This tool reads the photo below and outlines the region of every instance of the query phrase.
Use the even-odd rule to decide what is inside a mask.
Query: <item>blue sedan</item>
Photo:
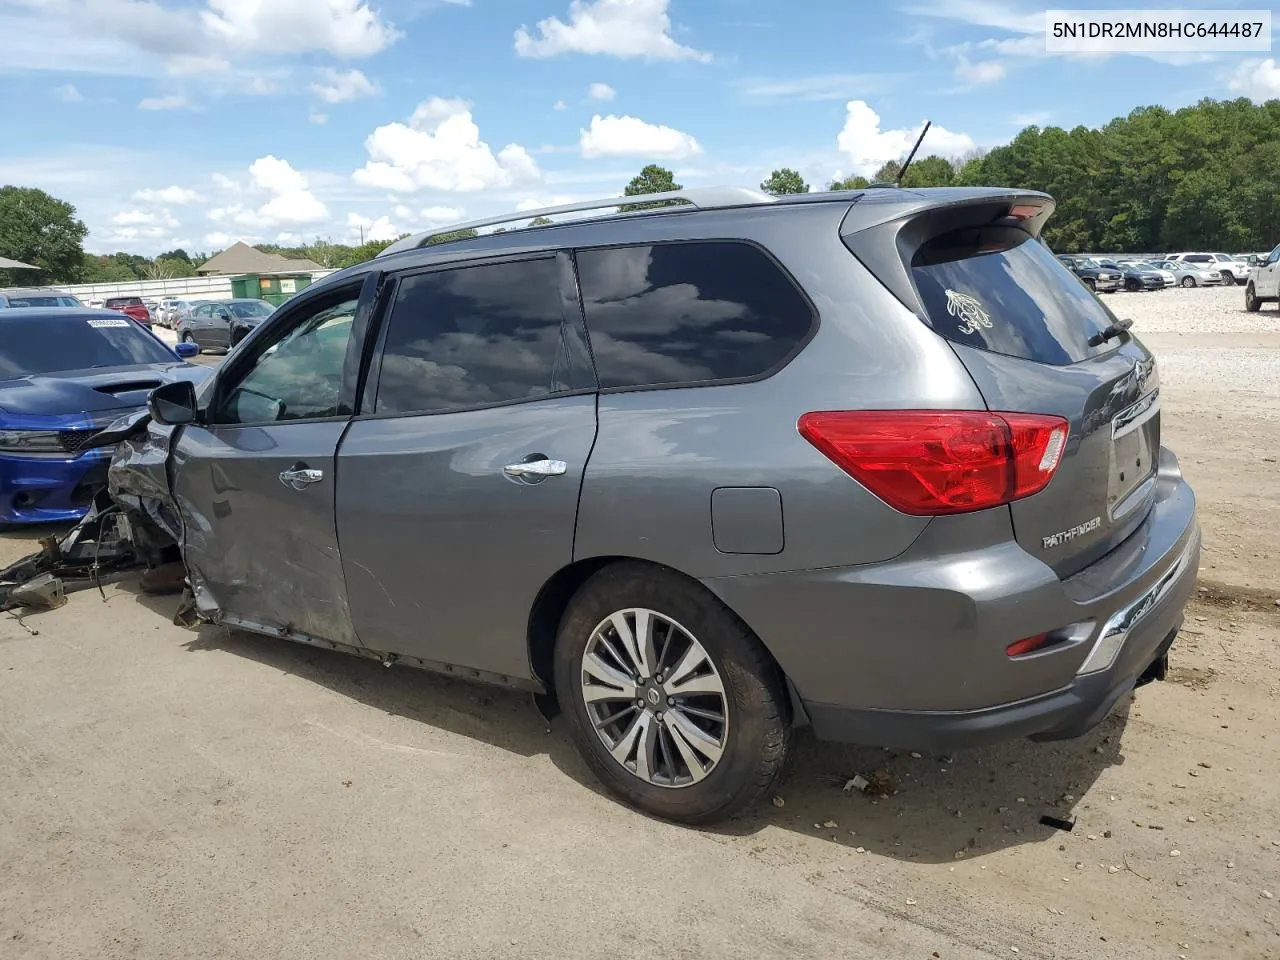
[[[145,406],[151,389],[176,379],[202,383],[212,371],[185,361],[199,349],[181,344],[174,350],[129,318],[117,312],[84,308],[40,308],[0,310],[0,526],[23,523],[73,521],[83,517],[97,491],[105,485],[113,447],[96,445],[95,434],[116,419]]]

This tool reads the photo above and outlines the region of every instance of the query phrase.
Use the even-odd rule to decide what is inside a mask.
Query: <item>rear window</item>
[[[112,307],[142,305],[142,300],[137,297],[124,297],[120,298],[111,298],[106,301],[106,307]]]
[[[66,315],[0,319],[0,380],[74,370],[160,363],[176,363],[176,358],[163,344],[126,317]]]
[[[72,296],[48,295],[23,295],[21,296],[10,296],[6,298],[11,308],[30,307],[83,307],[80,301]]]
[[[1099,301],[1044,245],[1017,228],[986,227],[955,231],[925,243],[912,259],[912,276],[933,329],[950,341],[995,353],[1058,365],[1073,363],[1110,348],[1106,346],[1090,347],[1087,340],[1114,322],[1114,317]]]

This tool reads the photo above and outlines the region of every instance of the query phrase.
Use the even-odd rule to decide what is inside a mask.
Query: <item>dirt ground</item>
[[[1119,295],[1112,308],[1127,316],[1161,360],[1165,435],[1199,494],[1206,539],[1201,589],[1174,652],[1171,680],[1149,686],[1086,738],[1058,745],[1013,744],[946,757],[820,744],[802,736],[777,800],[723,830],[697,831],[656,823],[603,797],[557,723],[549,731],[525,698],[265,639],[171,625],[174,600],[140,597],[131,583],[78,594],[57,612],[0,624],[0,958],[597,958],[601,957],[976,958],[1273,958],[1280,955],[1280,556],[1280,527],[1280,313],[1243,316],[1238,290]],[[849,776],[884,771],[897,792],[878,800],[841,790]],[[0,534],[0,564],[31,550],[35,534]],[[1043,814],[1076,821],[1070,833],[1040,824]]]

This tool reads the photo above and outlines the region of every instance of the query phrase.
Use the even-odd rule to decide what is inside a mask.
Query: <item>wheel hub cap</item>
[[[593,727],[614,760],[631,774],[652,785],[669,788],[685,787],[705,779],[719,763],[727,742],[729,722],[725,685],[708,653],[690,632],[672,619],[653,610],[635,608],[618,611],[601,622],[591,634],[582,657],[581,693]]]

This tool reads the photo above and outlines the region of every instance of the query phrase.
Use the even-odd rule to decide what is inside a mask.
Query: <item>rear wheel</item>
[[[572,600],[560,624],[555,655],[555,682],[576,745],[591,769],[616,797],[653,815],[690,824],[707,824],[745,811],[774,784],[783,767],[790,742],[790,704],[781,675],[757,638],[731,613],[701,587],[665,570],[637,562],[615,564],[592,577]]]
[[[1245,307],[1248,312],[1259,312],[1262,302],[1257,296],[1253,283],[1249,283],[1245,292]]]
[[[1181,284],[1184,288],[1192,288],[1197,286],[1195,278],[1191,276],[1187,276],[1182,279]]]

